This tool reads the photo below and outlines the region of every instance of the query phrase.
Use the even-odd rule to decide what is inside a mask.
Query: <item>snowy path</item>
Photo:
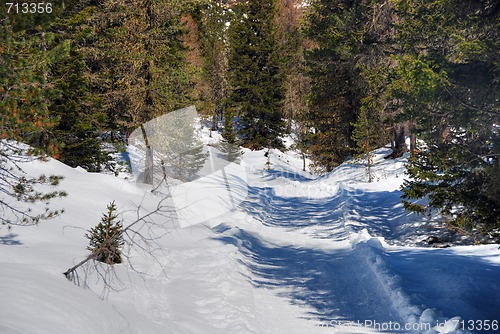
[[[271,186],[249,186],[249,196],[242,206],[242,210],[249,216],[244,223],[219,226],[219,239],[238,248],[245,258],[244,262],[254,275],[252,281],[254,285],[261,288],[276,289],[277,294],[310,310],[307,317],[318,326],[342,328],[334,325],[351,323],[353,327],[343,327],[346,332],[360,323],[365,326],[357,327],[358,332],[368,332],[372,329],[398,329],[402,332],[419,332],[436,333],[431,327],[443,332],[452,332],[457,321],[444,322],[458,316],[463,320],[500,320],[500,289],[498,282],[500,267],[497,262],[488,261],[488,257],[461,256],[461,251],[467,251],[467,247],[448,249],[424,249],[389,245],[372,236],[378,236],[402,245],[409,233],[419,233],[418,229],[408,230],[412,223],[410,215],[402,209],[399,192],[341,191],[331,196],[314,198],[308,197],[280,197]],[[491,289],[476,288],[474,282],[486,283]],[[298,175],[285,174],[286,178],[299,179]],[[499,260],[491,246],[492,258]]]
[[[386,332],[387,324],[398,324],[401,333],[460,333],[449,319],[483,321],[467,333],[496,333],[492,330],[478,331],[478,325],[500,321],[500,252],[497,245],[464,246],[441,249],[415,247],[414,240],[429,233],[429,226],[405,212],[401,205],[398,190],[403,163],[380,159],[375,169],[381,180],[372,184],[364,183],[364,166],[352,164],[342,165],[326,177],[313,179],[300,171],[301,160],[293,161],[291,156],[273,157],[273,171],[262,170],[266,160],[262,152],[245,152],[244,160],[248,173],[248,196],[237,208],[204,223],[182,228],[176,227],[172,219],[161,215],[153,219],[166,233],[158,242],[154,258],[139,251],[132,251],[127,261],[135,266],[119,265],[115,267],[117,276],[106,302],[99,299],[103,285],[98,275],[89,271],[80,273],[89,286],[84,288],[73,285],[64,278],[63,271],[86,256],[88,241],[83,234],[100,220],[102,211],[110,201],[115,200],[125,217],[135,214],[138,205],[148,213],[164,198],[153,194],[144,186],[108,175],[87,173],[52,160],[47,163],[32,162],[24,166],[29,175],[54,174],[66,176],[62,186],[70,195],[55,202],[66,210],[64,215],[35,227],[18,228],[0,233],[0,334],[38,333],[133,334],[314,334]],[[200,189],[200,195],[213,196],[211,189]],[[416,326],[414,331],[402,328],[406,323]]]
[[[410,321],[407,305],[402,305],[400,300],[394,302],[389,283],[381,275],[380,257],[376,253],[377,240],[357,243],[350,248],[351,228],[345,225],[343,205],[341,196],[325,199],[316,199],[280,198],[269,196],[271,189],[251,188],[250,195],[242,207],[265,226],[286,230],[282,237],[286,235],[280,244],[267,243],[263,234],[253,234],[238,228],[224,230],[220,237],[224,242],[235,245],[245,257],[245,262],[255,275],[253,282],[255,286],[270,288],[288,288],[279,295],[292,299],[292,303],[306,306],[312,309],[309,316],[318,326],[330,324],[370,320],[379,323],[393,322],[404,323]],[[315,239],[326,239],[336,250],[325,250],[314,248],[306,248],[299,245],[304,238]]]
[[[402,320],[396,309],[391,305],[391,301],[375,272],[371,271],[362,250],[358,251],[338,250],[334,252],[283,246],[267,245],[254,236],[243,231],[239,231],[231,237],[226,236],[222,238],[225,242],[238,244],[240,250],[247,258],[247,264],[257,276],[252,282],[258,287],[286,287],[290,289],[289,294],[282,291],[281,295],[291,297],[294,303],[302,305],[307,305],[313,308],[312,319],[326,322],[333,319],[351,320],[364,319],[373,319],[380,322]]]

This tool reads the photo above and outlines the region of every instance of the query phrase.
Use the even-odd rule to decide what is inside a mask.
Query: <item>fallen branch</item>
[[[162,266],[163,272],[166,273],[158,258],[153,254],[156,250],[161,248],[157,241],[167,233],[164,233],[159,236],[153,236],[150,232],[146,234],[140,231],[145,227],[148,227],[150,231],[152,227],[158,227],[161,225],[150,220],[152,216],[156,215],[172,219],[171,216],[166,214],[171,213],[170,209],[166,209],[163,203],[167,198],[163,198],[158,204],[155,210],[141,216],[140,214],[141,206],[140,204],[136,210],[137,214],[137,218],[123,229],[122,235],[127,237],[125,241],[128,245],[129,253],[131,249],[136,248],[150,255],[154,261]],[[78,274],[78,269],[83,267],[84,265],[93,261],[96,262],[101,252],[105,251],[108,244],[117,240],[120,236],[116,235],[95,249],[87,256],[82,260],[64,272],[65,277],[76,285],[80,286],[82,283]],[[100,275],[107,287],[109,287],[111,283],[107,282],[106,276]],[[159,248],[155,249],[150,248],[149,243],[155,244]],[[136,271],[132,265],[130,264],[132,270]],[[106,264],[108,267],[113,265]],[[127,259],[130,256],[125,255]]]

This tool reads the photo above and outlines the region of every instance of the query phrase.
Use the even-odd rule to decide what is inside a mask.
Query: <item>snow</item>
[[[267,169],[265,151],[244,151],[241,163],[227,166],[225,175],[214,173],[171,189],[172,193],[184,191],[184,202],[164,201],[165,188],[152,194],[148,186],[135,182],[131,175],[126,178],[86,172],[80,168],[71,168],[55,160],[24,162],[22,166],[29,176],[57,174],[65,177],[60,187],[70,195],[53,201],[52,206],[66,210],[63,215],[35,226],[0,229],[0,333],[218,333],[368,333],[389,331],[407,333],[476,333],[474,329],[460,330],[461,321],[500,321],[500,252],[497,245],[467,245],[445,248],[424,247],[424,237],[443,233],[436,222],[405,212],[400,202],[400,186],[403,182],[406,157],[395,160],[385,160],[388,149],[375,150],[375,182],[368,184],[365,169],[361,161],[349,161],[327,175],[319,176],[302,170],[302,157],[294,152],[270,151],[271,168]],[[151,226],[145,226],[141,233],[155,236],[146,252],[139,248],[124,249],[128,257],[110,273],[104,265],[90,266],[80,272],[81,286],[74,285],[61,273],[87,256],[85,232],[97,224],[108,203],[115,200],[126,225],[138,216],[153,211],[161,202],[167,209],[151,217]],[[204,145],[215,145],[221,136],[201,127],[198,133]],[[141,148],[129,147],[130,158],[137,163],[141,162]],[[111,285],[107,290],[99,273],[105,273]]]

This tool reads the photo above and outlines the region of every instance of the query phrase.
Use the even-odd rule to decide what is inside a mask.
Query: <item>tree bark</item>
[[[143,183],[152,185],[153,183],[153,169],[154,165],[153,158],[153,151],[148,139],[148,136],[145,128],[143,124],[141,124],[140,128],[145,141],[146,149],[145,167],[144,172],[144,178]]]
[[[392,150],[391,154],[385,157],[385,159],[393,159],[401,157],[405,153],[409,150],[408,149],[406,145],[406,139],[405,134],[406,136],[405,126],[401,124],[399,124],[394,126],[392,130],[393,136],[393,141],[391,142],[391,146]]]

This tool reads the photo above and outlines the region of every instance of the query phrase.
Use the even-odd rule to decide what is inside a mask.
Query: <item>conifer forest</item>
[[[103,142],[126,143],[127,137],[144,123],[174,110],[192,105],[210,122],[213,131],[220,131],[227,142],[254,150],[282,148],[284,135],[293,136],[297,150],[312,163],[303,166],[315,173],[327,173],[350,157],[363,156],[370,168],[370,151],[383,146],[392,147],[392,153],[385,159],[393,159],[409,153],[402,198],[405,209],[423,214],[441,216],[451,228],[464,233],[487,236],[491,240],[500,240],[500,2],[493,0],[96,0],[15,1],[2,1],[0,13],[0,137],[30,144],[34,154],[46,154],[73,167],[80,166],[90,172],[98,172],[111,166],[110,150]],[[1,190],[9,182],[2,171]],[[8,158],[1,152],[0,169]]]

